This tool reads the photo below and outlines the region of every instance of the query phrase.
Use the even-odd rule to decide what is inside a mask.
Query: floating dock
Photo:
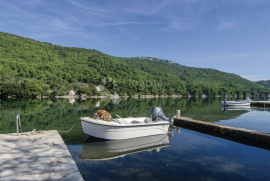
[[[38,133],[30,133],[29,135],[21,133],[18,137],[17,133],[11,134],[0,134],[0,180],[71,180],[77,181],[84,180],[80,173],[75,162],[72,157],[67,148],[61,137],[56,130],[51,131],[45,131]]]
[[[221,125],[213,123],[195,120],[191,119],[192,118],[180,117],[176,117],[178,118],[174,118],[174,124],[175,126],[189,129],[206,134],[208,134],[226,139],[244,144],[261,148],[270,150],[270,134],[268,133],[251,130],[242,128],[238,128],[229,126]]]

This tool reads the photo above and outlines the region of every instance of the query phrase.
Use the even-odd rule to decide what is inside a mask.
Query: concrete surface
[[[83,179],[74,161],[61,137],[56,130],[51,131],[45,131],[41,133],[32,134],[28,135],[24,134],[19,136],[16,134],[0,134],[0,181],[7,180],[67,180],[78,181]]]

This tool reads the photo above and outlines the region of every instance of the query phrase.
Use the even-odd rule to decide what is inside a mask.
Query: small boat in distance
[[[80,118],[82,126],[84,133],[90,136],[102,139],[111,140],[118,140],[136,138],[149,136],[156,135],[167,134],[169,127],[171,119],[166,117],[163,113],[162,109],[159,107],[153,107],[151,110],[151,117],[126,118],[122,118],[117,115],[118,119],[112,119],[109,113],[103,110],[98,110],[104,112],[109,115],[108,119],[104,119],[105,116],[95,117],[82,117]]]
[[[250,106],[250,105],[252,101],[251,99],[245,100],[231,101],[226,101],[226,99],[224,99],[221,103],[225,106]]]
[[[270,99],[270,95],[268,94],[267,93],[264,97],[264,99]]]

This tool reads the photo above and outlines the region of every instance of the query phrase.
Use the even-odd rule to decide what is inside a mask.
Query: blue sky
[[[126,57],[146,56],[167,59],[182,65],[203,68],[211,68],[239,75],[252,81],[263,80],[270,80],[270,0],[133,0],[18,0],[0,0],[0,31],[11,33],[45,42],[64,46],[94,49],[113,56]]]

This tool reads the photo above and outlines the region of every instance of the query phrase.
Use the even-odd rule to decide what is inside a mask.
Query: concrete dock
[[[270,150],[270,133],[261,132],[253,130],[222,125],[217,124],[203,121],[194,120],[190,118],[182,117],[176,117],[178,118],[174,118],[174,124],[175,126],[189,129],[206,134],[207,134],[233,141],[248,145]]]
[[[66,180],[79,181],[83,179],[77,167],[77,166],[67,148],[61,137],[56,130],[51,131],[44,131],[40,133],[30,134],[28,136],[25,134],[18,136],[14,133],[15,134],[0,134],[0,180]]]

